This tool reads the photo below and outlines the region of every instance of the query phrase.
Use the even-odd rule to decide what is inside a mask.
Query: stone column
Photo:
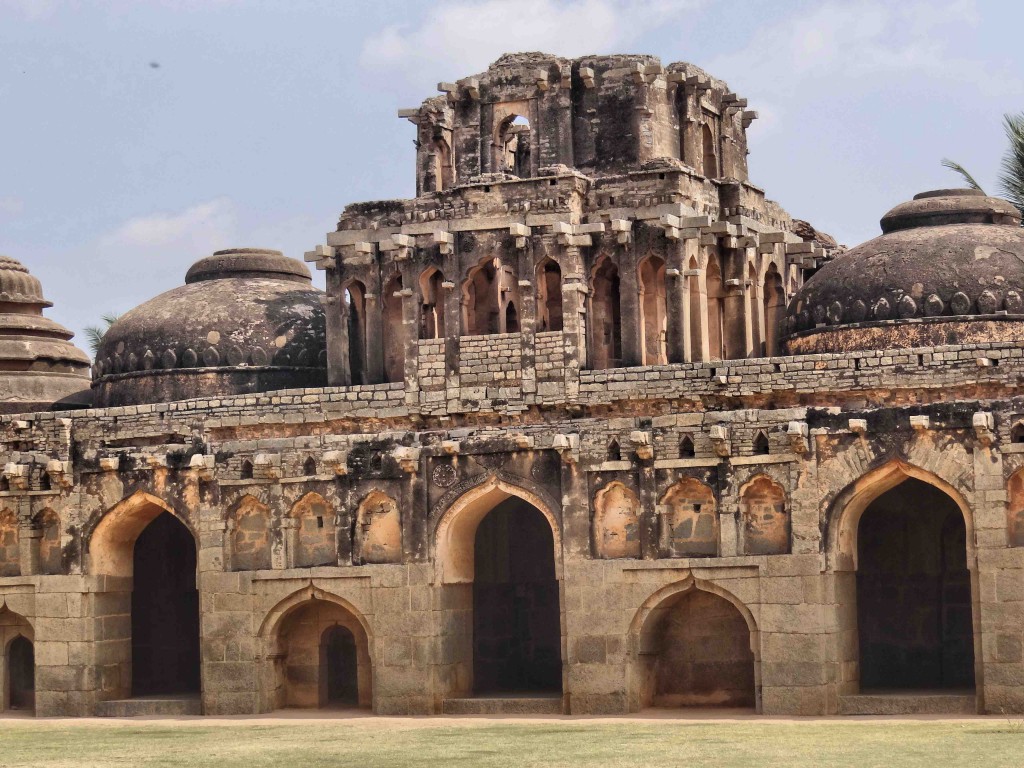
[[[641,319],[639,288],[634,244],[630,243],[621,250],[619,261],[621,334],[622,352],[622,367],[633,367],[641,364],[641,337],[643,333]]]
[[[744,267],[735,249],[727,249],[723,267],[725,272],[723,276],[726,280],[726,290],[723,306],[725,330],[723,359],[736,359],[747,355],[750,341],[746,317],[746,292],[744,286],[746,279]]]
[[[404,380],[406,405],[415,409],[419,402],[419,344],[417,295],[412,288],[406,287],[401,290],[402,312],[402,322],[404,338]]]
[[[657,507],[658,499],[656,476],[653,459],[641,459],[637,456],[639,498],[641,510],[640,515],[640,550],[642,559],[654,559],[658,557],[659,544]]]
[[[580,371],[586,364],[585,310],[586,284],[581,249],[577,246],[566,246],[564,252],[562,287],[564,358],[566,402],[574,402],[579,396]]]
[[[666,253],[666,271],[665,286],[666,294],[667,362],[672,363],[679,363],[688,359],[687,349],[689,345],[688,335],[689,323],[688,313],[689,305],[686,288],[685,267],[685,241],[679,239],[667,241]]]
[[[332,268],[327,273],[327,295],[322,298],[325,312],[327,361],[328,369],[328,385],[333,386],[344,386],[351,384],[351,374],[349,367],[348,310],[344,300],[344,290],[341,286],[341,280],[337,270]]]
[[[529,400],[537,391],[536,358],[536,337],[537,315],[536,287],[533,282],[534,272],[533,268],[534,252],[532,238],[526,238],[527,242],[526,247],[518,250],[518,280],[520,312],[521,362],[521,383],[523,395]]]

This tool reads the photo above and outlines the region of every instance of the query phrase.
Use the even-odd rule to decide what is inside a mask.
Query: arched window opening
[[[620,280],[617,267],[609,257],[602,257],[593,272],[592,293],[590,300],[589,324],[592,329],[592,355],[593,367],[597,370],[618,367],[621,363],[622,355],[620,297]]]
[[[405,337],[403,317],[403,300],[401,294],[403,287],[401,275],[395,274],[385,283],[383,302],[383,332],[385,376],[388,383],[404,382],[405,377]]]
[[[680,458],[695,458],[695,447],[693,439],[690,435],[683,435],[680,440],[679,451]]]
[[[718,178],[719,174],[718,167],[716,141],[713,131],[709,124],[705,122],[702,127],[703,175],[710,179]]]
[[[667,348],[666,344],[667,324],[665,282],[665,263],[660,257],[651,256],[644,259],[639,268],[641,322],[642,332],[641,343],[642,365],[662,365],[667,363]]]
[[[861,691],[876,689],[971,689],[975,686],[971,579],[967,562],[967,537],[964,516],[956,502],[940,489],[911,477],[878,497],[863,512],[857,528],[857,628],[859,639]]]
[[[39,489],[42,491],[48,491],[52,490],[50,474],[44,469],[39,472]]]
[[[706,275],[709,351],[709,360],[721,360],[726,359],[725,348],[724,304],[725,295],[722,274],[717,257],[712,255],[708,263]]]
[[[240,479],[244,480],[253,479],[254,471],[252,462],[246,459],[242,461],[240,472]]]
[[[785,314],[785,295],[782,278],[774,264],[771,264],[766,272],[763,285],[763,297],[765,332],[764,355],[769,356],[779,355],[779,344],[780,326]]]
[[[520,115],[513,114],[505,118],[499,125],[496,143],[497,159],[495,170],[509,172],[521,178],[528,178],[531,174],[531,145],[532,141],[530,124],[528,119]]]
[[[316,460],[311,456],[305,460],[303,467],[303,474],[309,477],[317,475],[317,467]]]
[[[13,710],[30,711],[35,709],[35,674],[34,647],[32,642],[23,635],[18,635],[9,644],[7,650],[7,696],[9,709]]]
[[[433,143],[433,159],[434,191],[439,192],[451,188],[454,184],[454,156],[449,143],[444,137],[437,137]]]
[[[608,444],[606,456],[607,460],[615,462],[621,461],[621,450],[618,440],[613,438]]]
[[[753,442],[753,451],[754,455],[770,455],[770,444],[767,435],[762,431],[758,431]]]
[[[1011,429],[1011,443],[1024,443],[1024,420],[1015,422]]]
[[[505,333],[516,333],[520,330],[519,326],[518,315],[514,302],[509,301],[506,307],[505,314]]]
[[[422,273],[420,280],[420,288],[422,301],[421,310],[420,339],[427,340],[445,338],[445,298],[444,277],[442,272],[436,268],[430,268]]]
[[[353,281],[345,288],[343,310],[345,314],[344,325],[347,331],[349,375],[349,384],[354,385],[366,384],[366,291],[364,286],[357,281]]]
[[[538,295],[538,331],[561,331],[563,327],[563,314],[561,280],[561,270],[557,262],[548,257],[538,266],[536,279]]]
[[[465,335],[483,335],[499,333],[500,327],[498,274],[494,259],[486,259],[470,272],[463,289],[463,326]]]

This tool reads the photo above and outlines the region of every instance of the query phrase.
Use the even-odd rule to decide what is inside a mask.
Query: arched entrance
[[[200,692],[199,633],[199,609],[196,585],[196,550],[191,532],[173,515],[163,512],[147,525],[135,542],[133,557],[133,582],[131,604],[132,658],[132,696],[196,693]]]
[[[493,478],[451,504],[437,525],[435,556],[438,580],[442,584],[445,634],[442,640],[442,695],[453,698],[476,696],[492,698],[514,698],[524,696],[559,696],[563,688],[560,581],[560,533],[547,502],[518,487]]]
[[[267,658],[273,661],[272,684],[262,709],[292,708],[344,708],[372,706],[372,670],[367,629],[351,607],[341,599],[319,590],[308,589],[286,600],[270,613],[260,633],[267,644]]]
[[[722,594],[694,587],[693,582],[664,590],[667,594],[652,598],[650,607],[642,609],[634,623],[639,626],[631,688],[631,708],[662,707],[719,707],[754,708],[757,704],[757,679],[754,630],[750,616]]]
[[[934,486],[910,477],[879,496],[864,509],[857,530],[857,613],[861,692],[884,689],[925,690],[974,689],[974,650],[971,583],[967,562],[966,522],[955,500]]]
[[[31,641],[23,635],[18,635],[8,644],[6,661],[8,688],[7,693],[8,709],[30,711],[35,709],[35,674],[34,649]]]
[[[109,651],[109,684],[103,691],[103,698],[113,700],[134,697],[197,696],[200,692],[200,631],[196,543],[191,530],[158,499],[140,491],[105,513],[88,540],[88,567],[91,574],[110,576],[98,616],[99,639],[105,642]]]

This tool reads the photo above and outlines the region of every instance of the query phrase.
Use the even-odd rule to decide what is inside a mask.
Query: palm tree
[[[1004,115],[1004,128],[1009,144],[1001,162],[1001,169],[997,179],[997,191],[1019,209],[1024,218],[1024,113]],[[942,165],[958,173],[970,188],[983,191],[981,187],[971,174],[960,164],[948,159],[943,159]]]
[[[105,334],[109,329],[118,319],[119,315],[112,313],[106,313],[101,316],[103,326],[88,326],[84,329],[93,357],[97,355],[100,345]]]

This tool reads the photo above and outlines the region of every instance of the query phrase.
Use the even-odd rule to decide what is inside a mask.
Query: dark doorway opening
[[[191,532],[171,514],[162,512],[144,529],[135,542],[133,556],[134,569],[131,618],[132,632],[132,696],[199,693],[200,688],[199,623],[199,603],[196,585],[196,546]]]
[[[474,694],[559,693],[562,689],[562,676],[559,589],[555,571],[553,533],[545,516],[528,502],[512,497],[497,505],[480,523],[475,534],[475,569],[473,589]]]
[[[35,706],[34,651],[32,642],[23,636],[18,636],[9,644],[8,653],[9,707],[13,710],[33,710]]]
[[[963,515],[954,501],[939,489],[913,478],[884,493],[867,507],[859,523],[857,589],[861,689],[969,689],[974,687],[974,650],[970,575],[967,567],[966,530]]]
[[[359,702],[358,689],[358,676],[356,643],[354,635],[348,628],[337,625],[327,629],[322,636],[322,668],[326,674],[326,705],[357,707]]]

